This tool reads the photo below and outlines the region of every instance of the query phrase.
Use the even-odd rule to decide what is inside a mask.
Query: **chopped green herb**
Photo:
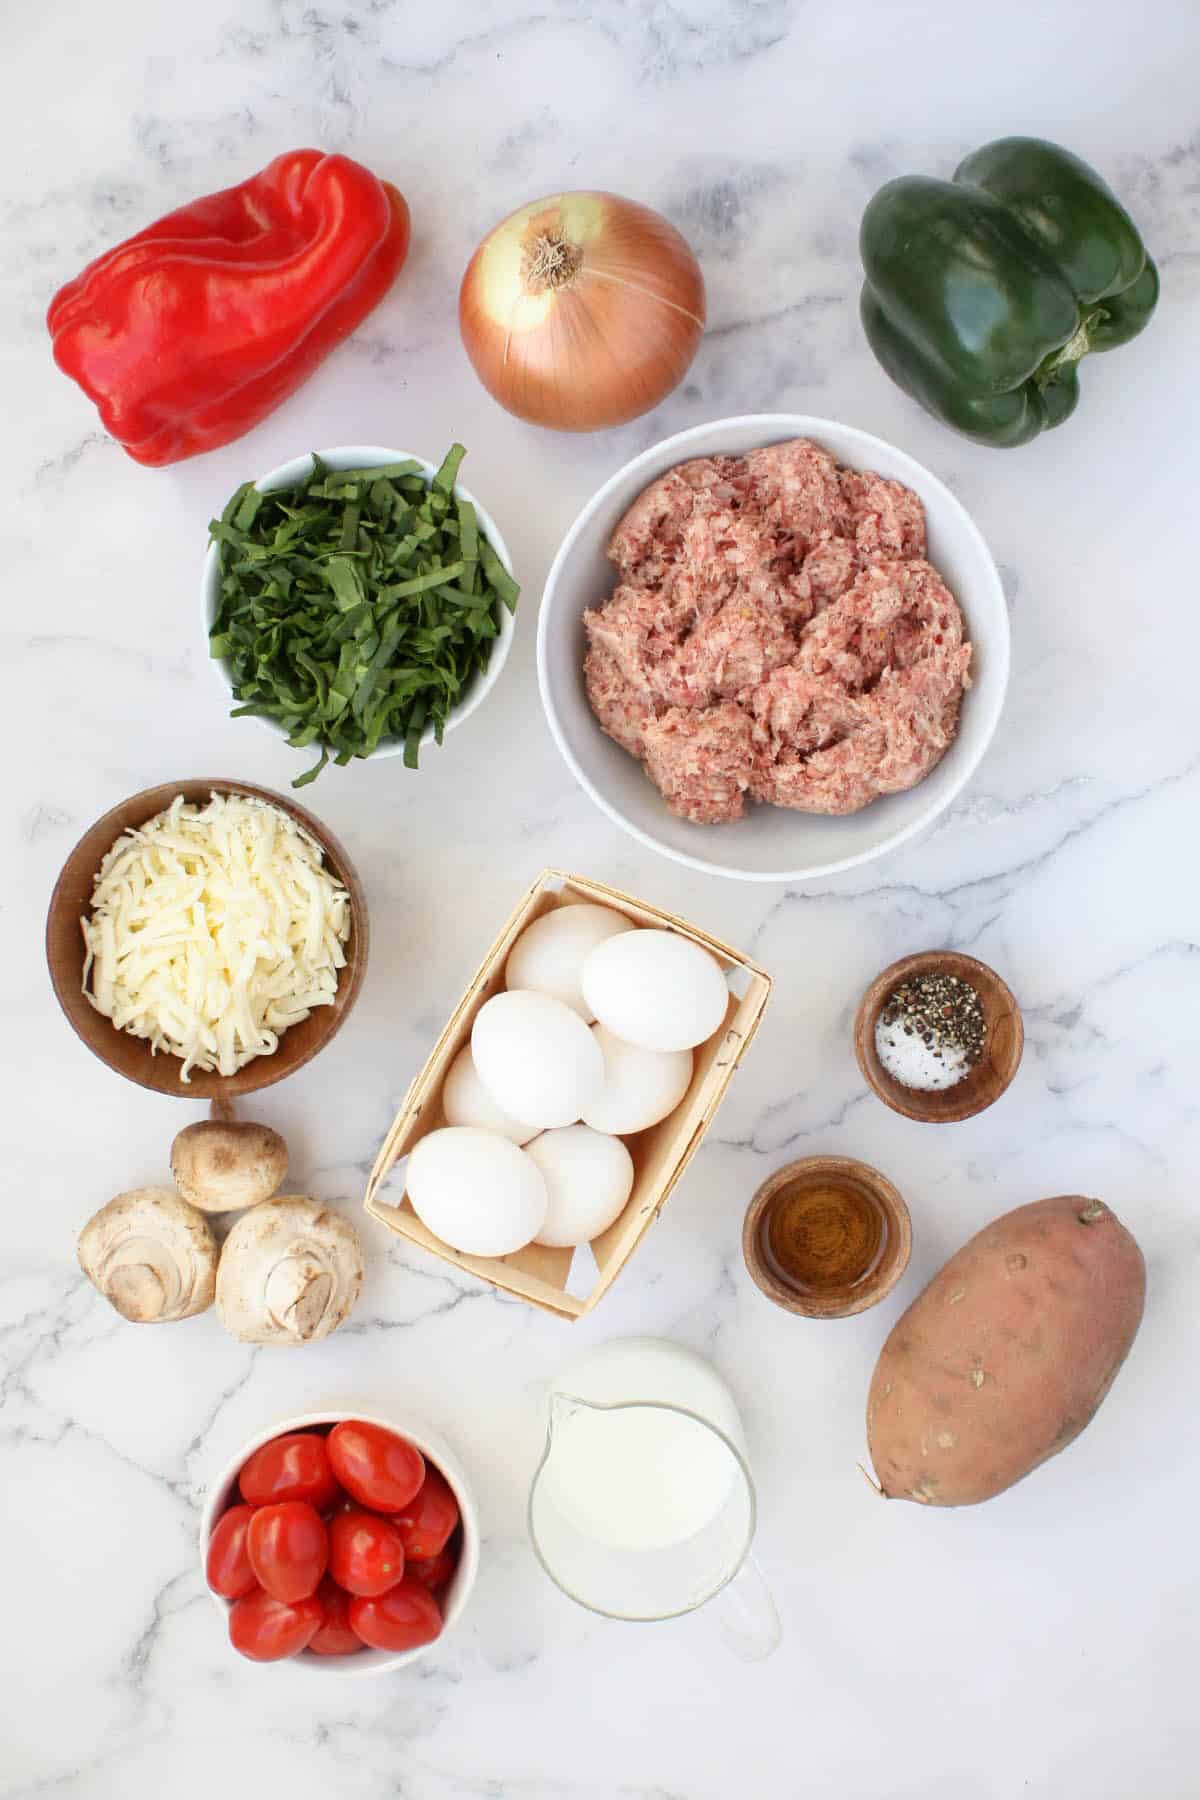
[[[456,443],[451,446],[440,468],[433,478],[432,485],[433,494],[449,496],[452,492],[457,476],[458,469],[466,453],[463,445]]]
[[[474,564],[477,560],[478,529],[475,511],[471,503],[460,500],[457,504],[457,522],[447,521],[447,529],[456,528],[459,538],[459,554],[464,563]]]
[[[276,721],[295,748],[317,746],[321,758],[292,784],[313,782],[331,760],[338,766],[369,755],[384,741],[402,741],[404,765],[415,768],[426,728],[440,745],[449,714],[487,667],[503,605],[513,612],[520,591],[481,530],[473,506],[453,493],[464,447],[454,444],[431,482],[414,460],[379,468],[332,472],[314,456],[311,475],[297,488],[261,493],[249,482],[239,487],[209,531],[220,557],[221,599],[210,632],[210,655],[225,663],[238,704],[230,716],[260,716]]]
[[[251,485],[240,502],[233,516],[233,524],[238,531],[247,532],[253,524],[261,504],[263,497],[255,487]]]
[[[511,613],[515,612],[520,589],[518,585],[503,566],[485,536],[479,540],[480,557],[485,578]]]

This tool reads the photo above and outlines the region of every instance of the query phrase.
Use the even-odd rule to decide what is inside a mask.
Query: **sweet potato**
[[[1145,1265],[1136,1240],[1102,1201],[1062,1195],[1025,1205],[991,1222],[950,1259],[896,1324],[880,1353],[869,1393],[867,1423],[872,1458],[883,1495],[935,1506],[967,1505],[996,1496],[1068,1445],[1090,1422],[1129,1351],[1143,1314]]]

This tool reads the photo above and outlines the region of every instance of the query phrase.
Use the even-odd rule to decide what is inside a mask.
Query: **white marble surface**
[[[209,1800],[214,1793],[448,1800],[711,1800],[815,1794],[863,1800],[1180,1800],[1196,1792],[1195,1289],[1198,1270],[1196,518],[1200,149],[1195,8],[1176,3],[798,5],[794,0],[489,0],[426,4],[258,0],[202,6],[46,4],[5,10],[0,378],[3,390],[4,792],[5,1190],[0,1296],[4,1631],[0,1632],[0,1794]],[[293,756],[250,722],[229,722],[205,657],[197,591],[206,520],[236,482],[314,444],[376,440],[436,454],[457,434],[471,446],[466,478],[502,522],[526,585],[523,622],[501,690],[414,779],[393,760],[326,775],[309,797],[358,859],[374,915],[370,980],[351,1023],[321,1061],[260,1101],[308,1186],[353,1212],[392,1108],[497,924],[541,865],[569,865],[669,905],[756,953],[778,977],[777,999],[705,1150],[598,1316],[571,1329],[366,1234],[370,1281],[350,1328],[310,1353],[253,1351],[224,1338],[213,1316],[149,1336],[119,1322],[80,1279],[72,1254],[77,1227],[113,1191],[163,1176],[170,1135],[198,1111],[122,1085],[73,1041],[51,998],[38,942],[50,884],[78,832],[119,797],[173,775],[228,774],[286,787]],[[1014,606],[1012,695],[994,748],[952,817],[920,848],[808,894],[689,876],[613,830],[573,786],[542,725],[532,662],[538,588],[556,541],[593,487],[638,447],[703,418],[768,407],[823,412],[894,439],[951,482],[990,539]],[[54,287],[116,236],[307,141],[350,151],[405,188],[415,217],[415,252],[391,296],[299,395],[241,444],[163,472],[141,470],[104,438],[85,399],[53,369],[41,316]],[[1162,311],[1142,340],[1086,369],[1077,418],[1017,453],[971,447],[919,414],[872,365],[856,321],[856,221],[871,190],[898,170],[948,171],[968,146],[1016,129],[1056,136],[1095,161],[1128,199],[1164,271]],[[486,1541],[478,1597],[462,1631],[409,1676],[340,1686],[232,1658],[197,1576],[195,1532],[205,1481],[242,1438],[275,1417],[332,1402],[424,1411],[456,1442],[477,1483]],[[866,1381],[883,1333],[941,1258],[991,1215],[1034,1197],[1072,1189],[1104,1195],[1136,1230],[1150,1261],[1150,1308],[1134,1354],[1094,1428],[1058,1462],[992,1505],[949,1515],[878,1503],[858,1472]],[[742,1398],[761,1487],[760,1549],[787,1632],[775,1659],[750,1668],[730,1660],[703,1619],[624,1629],[579,1612],[540,1576],[522,1531],[544,1382],[576,1343],[649,1329],[710,1353]],[[667,211],[693,239],[709,279],[711,327],[687,385],[653,416],[604,437],[553,439],[504,416],[478,387],[456,337],[455,284],[478,235],[513,204],[571,183],[628,191]],[[862,985],[894,955],[943,942],[969,948],[1004,970],[1026,1008],[1027,1060],[1006,1101],[972,1123],[935,1132],[893,1117],[863,1091],[847,1030]],[[741,1268],[738,1228],[751,1189],[785,1155],[818,1149],[859,1154],[887,1170],[912,1202],[916,1250],[903,1286],[878,1313],[819,1329],[771,1309]]]

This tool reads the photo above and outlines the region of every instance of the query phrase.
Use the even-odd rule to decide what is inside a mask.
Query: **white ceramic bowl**
[[[445,721],[445,734],[465,720],[481,705],[500,677],[515,634],[516,618],[506,607],[500,606],[500,635],[494,640],[488,665],[482,676],[476,678]],[[410,459],[418,462],[430,480],[439,467],[410,451],[381,448],[377,446],[342,446],[315,453],[334,471],[381,466]],[[217,614],[220,597],[220,573],[218,545],[210,544],[203,563],[202,587],[206,640]],[[255,485],[262,493],[297,486],[312,472],[312,454],[307,452],[259,478]],[[480,531],[486,536],[505,570],[512,575],[511,560],[505,542],[490,514],[467,488],[456,482],[453,494],[475,506]],[[233,700],[231,671],[223,660],[210,658],[227,701]],[[403,738],[383,739],[369,759],[403,754],[405,744]],[[248,715],[255,722],[285,740],[288,735],[274,720]],[[428,726],[420,739],[422,749],[435,741],[433,725]]]
[[[295,1667],[323,1675],[346,1677],[377,1675],[402,1669],[443,1644],[465,1609],[477,1576],[479,1556],[479,1519],[462,1465],[439,1433],[423,1424],[344,1407],[337,1410],[314,1412],[280,1421],[247,1441],[236,1457],[224,1467],[210,1489],[203,1508],[200,1532],[201,1573],[204,1578],[207,1549],[213,1528],[231,1500],[238,1475],[247,1459],[261,1446],[286,1433],[356,1418],[404,1437],[441,1471],[452,1489],[460,1510],[463,1538],[457,1569],[444,1597],[444,1623],[440,1636],[428,1644],[400,1653],[368,1649],[345,1656],[323,1656],[306,1652],[283,1661],[280,1666]],[[221,1630],[227,1642],[227,1620],[232,1603],[208,1591],[221,1618]],[[239,1661],[247,1660],[230,1650]]]
[[[1010,671],[1008,615],[999,576],[984,540],[962,505],[936,477],[905,453],[865,432],[817,417],[779,413],[736,417],[689,429],[648,449],[613,475],[586,505],[563,540],[549,572],[538,622],[538,670],[542,699],[551,731],[570,769],[598,806],[639,841],[694,869],[745,880],[802,882],[860,865],[895,849],[928,828],[969,781],[995,732]],[[811,437],[843,463],[898,479],[919,494],[926,511],[930,559],[960,603],[973,647],[972,676],[955,742],[922,783],[907,792],[885,796],[856,814],[833,817],[756,804],[737,822],[703,827],[673,816],[636,761],[602,732],[588,705],[582,673],[586,646],[582,614],[607,598],[615,585],[615,571],[604,555],[610,534],[630,504],[650,483],[683,459],[714,454],[740,455],[753,448],[797,437]]]

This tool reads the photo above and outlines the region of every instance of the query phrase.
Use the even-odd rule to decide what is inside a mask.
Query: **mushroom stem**
[[[289,1257],[274,1267],[267,1279],[265,1291],[266,1311],[269,1317],[281,1323],[296,1338],[306,1341],[313,1337],[328,1309],[334,1293],[335,1281],[329,1272],[315,1268],[306,1260]]]

